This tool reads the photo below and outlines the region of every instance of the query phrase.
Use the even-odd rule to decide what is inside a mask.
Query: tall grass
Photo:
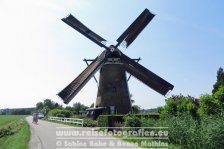
[[[3,124],[6,126],[11,126],[11,125],[13,121],[13,125],[16,126],[15,129],[16,130],[14,134],[12,135],[7,136],[0,138],[0,149],[28,149],[28,145],[30,138],[30,133],[29,126],[25,119],[25,116],[5,116],[6,117],[1,117],[2,119],[0,120],[5,122],[10,119],[12,119],[6,123]],[[5,119],[7,120],[2,120]],[[11,118],[13,117],[13,119]]]
[[[25,123],[24,121],[24,124],[22,128],[21,128],[19,132],[14,135],[7,138],[4,143],[2,147],[4,147],[1,149],[28,149],[28,144],[30,139],[30,135],[29,126],[26,121]]]
[[[154,120],[156,119],[150,119],[142,118],[140,119],[141,125],[141,127],[167,127],[168,135],[168,142],[170,146],[168,148],[194,149],[219,149],[224,148],[224,117],[220,116],[216,116],[214,115],[210,117],[192,117],[192,115],[188,113],[184,113],[176,116],[172,116],[162,119]],[[131,139],[127,141],[134,142],[138,142],[142,140],[139,140]],[[130,120],[130,117],[129,119],[126,120]]]
[[[175,117],[170,117],[165,119],[161,119],[156,122],[154,126],[159,126],[168,127],[169,137],[169,142],[173,144],[177,144],[181,146],[184,149],[219,149],[224,147],[224,117],[216,116],[198,119],[192,118],[192,116],[188,114],[185,113]]]
[[[213,117],[204,118],[201,122],[200,133],[200,139],[201,145],[203,148],[216,149],[216,148],[219,149],[224,147],[224,117],[218,116],[217,117],[213,116]]]
[[[198,140],[199,142],[198,133],[199,133],[198,130],[199,124],[198,126],[198,121],[193,119],[190,114],[185,114],[175,117],[171,117],[159,120],[156,122],[155,126],[166,127],[168,127],[169,138],[169,142],[174,144],[178,144],[182,146],[184,148],[198,148]]]

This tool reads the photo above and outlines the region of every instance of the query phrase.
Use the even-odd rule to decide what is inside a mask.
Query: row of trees
[[[44,113],[45,115],[50,111],[54,109],[61,109],[59,110],[55,110],[53,113],[56,113],[57,116],[58,114],[59,113],[62,115],[70,115],[68,114],[63,114],[68,112],[69,111],[70,111],[74,114],[78,114],[81,112],[79,111],[84,111],[88,108],[92,108],[94,107],[94,103],[92,103],[89,107],[79,102],[74,103],[72,106],[66,106],[64,109],[62,105],[61,105],[56,102],[55,102],[50,99],[47,99],[43,100],[43,102],[38,102],[36,105],[36,111],[39,112]],[[141,109],[140,106],[136,105],[134,105],[134,101],[135,100],[131,99],[132,106],[132,113],[140,113]],[[130,96],[131,98],[133,97],[131,93]],[[62,110],[64,110],[66,111],[61,111]],[[62,112],[60,112],[58,111],[60,111]],[[54,115],[56,115],[54,114],[52,114]]]
[[[166,117],[170,115],[176,116],[181,113],[187,112],[191,114],[193,116],[200,116],[205,117],[213,115],[223,115],[224,109],[224,72],[222,68],[218,68],[220,69],[217,72],[217,80],[213,87],[212,94],[204,94],[199,97],[199,99],[189,96],[178,95],[174,96],[171,97],[166,100],[166,104],[164,107],[160,107],[159,110],[161,117]]]
[[[29,115],[36,109],[34,108],[15,108],[13,109],[1,109],[0,111],[0,115]]]
[[[74,103],[73,106],[68,106],[64,108],[63,107],[62,105],[58,104],[58,103],[53,101],[50,99],[46,99],[44,100],[42,101],[44,102],[38,102],[36,105],[36,111],[39,112],[44,113],[45,115],[50,111],[54,109],[57,109],[70,111],[75,114],[77,114],[81,111],[85,111],[88,107],[89,109],[89,107],[85,105],[80,103],[81,102]],[[93,106],[93,105],[94,104],[90,105]]]
[[[53,101],[50,99],[46,99],[42,102],[38,102],[36,105],[36,111],[39,112],[46,114],[51,110],[57,108],[61,109],[62,107],[62,105],[58,104],[58,103]]]
[[[83,104],[82,104],[79,102],[75,103],[74,102],[73,106],[68,106],[64,109],[72,111],[76,114],[77,114],[81,111],[85,111],[88,107],[89,109],[89,107]],[[92,105],[90,107],[93,107],[93,103]]]

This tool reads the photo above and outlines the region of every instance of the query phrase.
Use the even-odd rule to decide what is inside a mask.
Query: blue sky
[[[128,49],[120,48],[123,52],[132,58],[142,57],[140,63],[150,70],[168,81],[174,85],[174,89],[170,94],[176,94],[191,95],[197,98],[202,94],[211,92],[212,87],[216,80],[216,73],[219,67],[224,67],[223,57],[224,53],[224,12],[223,8],[224,2],[220,0],[211,1],[207,0],[200,1],[190,0],[185,1],[173,0],[168,1],[156,0],[128,1],[110,0],[68,0],[64,1],[54,0],[23,0],[19,1],[5,0],[0,0],[0,16],[1,20],[0,35],[0,66],[1,70],[0,85],[0,108],[27,107],[35,106],[37,102],[47,98],[62,104],[62,101],[55,95],[77,76],[82,70],[86,68],[86,64],[82,60],[85,58],[94,58],[104,50],[64,23],[60,19],[71,13],[88,27],[113,44],[120,35],[135,19],[146,7],[156,15],[150,23],[132,44]],[[165,104],[165,97],[159,94],[132,77],[129,83],[129,90],[133,95],[134,102],[144,108],[154,108]],[[97,90],[96,84],[92,78],[83,89],[70,103],[79,102],[89,105],[95,101]]]

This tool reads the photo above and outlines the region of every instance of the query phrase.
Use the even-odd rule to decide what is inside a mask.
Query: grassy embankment
[[[28,143],[30,139],[30,133],[29,126],[25,119],[26,116],[6,115],[8,116],[0,116],[0,149],[27,149],[28,147]]]

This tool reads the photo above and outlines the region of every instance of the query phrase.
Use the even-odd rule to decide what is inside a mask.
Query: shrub
[[[101,127],[109,127],[109,115],[101,115],[97,118],[98,124],[98,126]]]
[[[142,127],[154,127],[156,122],[156,120],[154,119],[142,117],[140,120],[141,126]]]
[[[58,109],[52,109],[54,110],[50,110],[48,113],[48,116],[63,117],[64,117],[68,118],[72,116],[72,112],[68,110]]]
[[[158,113],[148,113],[146,114],[137,114],[135,115],[139,118],[154,119],[159,119],[160,118],[160,114]]]
[[[182,113],[189,112],[192,116],[196,117],[197,116],[198,102],[197,102],[198,100],[193,97],[189,96],[177,95],[171,95],[173,96],[167,99],[166,100],[166,104],[163,109],[162,109],[160,114],[161,118],[166,118],[168,116],[176,116]]]
[[[140,113],[141,108],[139,108],[141,107],[137,105],[133,105],[132,108],[132,113],[135,114]]]
[[[159,119],[159,114],[157,113],[151,113],[149,114],[135,114],[119,115],[100,115],[97,120],[98,120],[98,126],[101,127],[120,127],[124,126],[125,120],[126,118],[127,120],[128,116],[132,117],[133,116],[139,120],[143,121],[146,120],[144,121],[152,121],[158,119]],[[142,122],[145,123],[153,123],[151,122]],[[142,120],[140,119],[145,119],[143,120]],[[132,127],[130,126],[129,126],[127,127]],[[146,127],[145,125],[144,127]]]
[[[64,114],[60,113],[59,113],[54,116],[58,117],[65,117]]]
[[[84,118],[83,126],[86,127],[96,127],[97,125],[97,120],[85,119]]]
[[[224,109],[224,87],[222,84],[214,94],[214,98],[218,103],[221,108]]]
[[[198,110],[199,115],[202,117],[207,117],[207,116],[219,114],[221,111],[220,107],[218,103],[213,97],[214,96],[207,94],[205,94],[201,96],[199,100],[200,106]]]
[[[5,128],[0,129],[0,138],[3,137],[8,136],[14,134],[14,133],[9,126],[7,129]]]
[[[80,115],[74,114],[70,117],[73,118],[85,118],[85,116],[84,115]]]
[[[117,127],[118,125],[123,126],[122,123],[124,122],[123,115],[100,115],[98,118],[98,126],[101,127]]]
[[[124,116],[124,126],[127,127],[141,127],[141,122],[140,118],[133,114],[128,114]]]

